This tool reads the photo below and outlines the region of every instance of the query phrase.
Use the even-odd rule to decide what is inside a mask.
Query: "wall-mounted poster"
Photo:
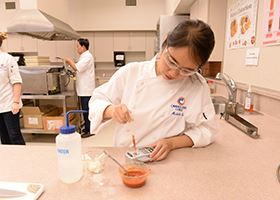
[[[269,45],[279,45],[280,43],[280,0],[265,0],[264,2],[263,21],[263,44],[268,46]]]
[[[250,47],[255,45],[256,37],[256,23],[258,4],[258,0],[236,0],[229,8],[228,12],[227,27],[227,47],[230,49],[237,48]]]

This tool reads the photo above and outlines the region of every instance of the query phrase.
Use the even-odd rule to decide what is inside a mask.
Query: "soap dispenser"
[[[244,108],[245,111],[253,112],[253,96],[251,88],[251,85],[249,85],[249,87],[245,95],[245,99]]]

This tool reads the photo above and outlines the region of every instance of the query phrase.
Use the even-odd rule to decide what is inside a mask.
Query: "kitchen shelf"
[[[58,131],[52,131],[41,129],[24,128],[21,128],[21,132],[27,134],[36,134],[34,133],[41,134],[57,134],[60,132]]]
[[[21,95],[21,99],[38,100],[44,100],[42,99],[51,100],[60,100],[62,101],[63,115],[64,116],[65,116],[67,111],[66,108],[66,99],[69,97],[76,97],[76,95],[75,91],[66,91],[58,94],[48,95],[39,94],[37,95],[31,95],[33,94],[27,95]],[[42,129],[30,128],[21,128],[22,133],[26,133],[31,134],[35,133],[42,134],[57,134],[60,132],[58,131],[51,131]]]
[[[75,96],[75,92],[73,91],[65,91],[67,92],[63,92],[59,94],[47,95],[21,95],[21,98],[24,99],[40,99],[57,100],[62,100],[62,104],[63,112],[64,116],[66,113],[66,99],[67,97],[71,97]]]

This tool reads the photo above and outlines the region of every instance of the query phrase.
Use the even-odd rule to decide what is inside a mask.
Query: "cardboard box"
[[[42,115],[43,115],[40,110],[39,107],[22,107],[23,119],[24,128],[43,128],[42,119]]]
[[[51,131],[55,131],[59,132],[60,128],[60,127],[65,125],[65,120],[64,116],[43,116],[43,126],[44,130]]]
[[[23,124],[24,128],[36,128],[41,129],[43,128],[43,124],[42,117],[45,115],[56,115],[58,114],[58,110],[57,107],[53,106],[48,106],[40,109],[39,107],[31,107],[23,106],[21,110],[23,114]]]
[[[65,126],[66,124],[65,120],[65,116],[43,116],[43,126],[44,130],[50,131],[54,131],[59,132],[61,127],[61,126]],[[78,124],[78,118],[74,115],[70,116],[69,117],[69,125],[75,125],[77,128]]]

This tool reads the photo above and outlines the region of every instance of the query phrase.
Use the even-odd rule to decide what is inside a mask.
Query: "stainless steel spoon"
[[[123,167],[124,166],[120,164],[117,160],[104,150],[103,152],[112,160],[118,165],[127,173],[129,172]]]

